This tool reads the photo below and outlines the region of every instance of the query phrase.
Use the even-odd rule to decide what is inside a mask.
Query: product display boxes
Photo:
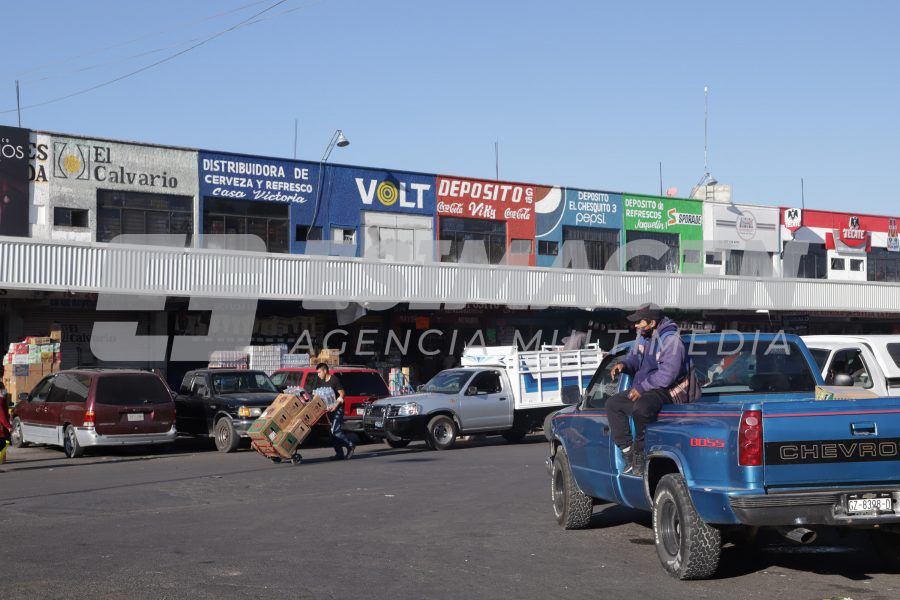
[[[282,393],[252,426],[247,432],[255,449],[267,457],[291,458],[297,448],[309,434],[313,426],[325,412],[325,403],[320,399],[316,398],[304,404],[295,396]]]

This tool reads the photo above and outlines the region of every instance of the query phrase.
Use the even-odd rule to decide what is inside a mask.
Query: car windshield
[[[830,350],[824,349],[817,349],[809,348],[810,352],[818,367],[820,371],[824,369],[827,359],[830,354]]]
[[[96,402],[100,404],[117,406],[128,405],[155,404],[163,404],[173,401],[170,393],[158,376],[150,374],[123,374],[119,375],[106,375],[99,377],[96,390]]]
[[[338,375],[345,391],[345,394],[349,396],[372,396],[380,398],[391,395],[383,379],[377,373],[367,372],[340,372]]]
[[[220,394],[257,392],[276,392],[278,391],[266,374],[257,372],[248,372],[242,373],[230,372],[212,374],[212,382],[215,393]]]
[[[704,395],[746,393],[794,393],[815,391],[816,380],[803,353],[797,345],[778,337],[771,341],[756,341],[748,337],[743,343],[726,341],[720,344],[718,340],[711,342],[687,344]]]
[[[459,392],[463,389],[463,385],[471,378],[472,372],[464,370],[447,370],[439,373],[422,387],[422,391],[431,393],[454,394]]]

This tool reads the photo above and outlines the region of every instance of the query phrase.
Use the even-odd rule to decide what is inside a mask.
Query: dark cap
[[[654,319],[658,323],[664,315],[662,310],[656,303],[647,303],[638,307],[635,313],[632,314],[627,317],[628,321],[634,323],[644,320],[650,321]]]

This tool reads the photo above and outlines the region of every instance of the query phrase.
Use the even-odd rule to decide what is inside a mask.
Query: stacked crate
[[[60,346],[61,332],[55,329],[48,337],[28,337],[21,342],[10,344],[7,353],[3,358],[3,383],[13,403],[17,402],[19,394],[28,393],[46,376],[58,372],[60,368],[61,358]]]
[[[315,396],[312,401],[305,403],[297,396],[289,394],[280,394],[259,418],[251,426],[248,432],[253,448],[269,458],[292,458],[297,448],[308,435],[312,427],[326,412],[326,403]]]

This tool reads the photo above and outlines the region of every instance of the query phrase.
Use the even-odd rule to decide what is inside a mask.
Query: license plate
[[[374,427],[379,428],[383,428],[383,420],[376,420],[374,424]]]
[[[144,414],[142,413],[129,413],[127,416],[127,420],[130,421],[143,421],[144,419]]]
[[[356,410],[356,414],[359,415],[364,415],[365,413],[365,409],[363,408],[357,408]]]
[[[848,499],[848,511],[852,513],[866,513],[878,511],[883,512],[892,512],[892,498],[888,497],[882,498],[860,499]]]

